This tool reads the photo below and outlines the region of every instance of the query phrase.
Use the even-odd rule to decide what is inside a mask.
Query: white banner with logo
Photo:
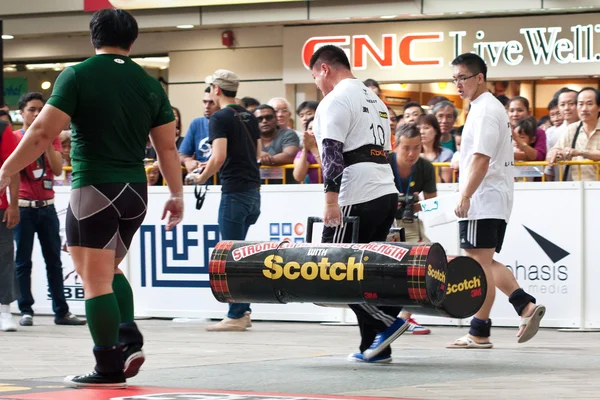
[[[591,242],[598,233],[598,226],[586,221],[600,220],[600,212],[594,204],[600,204],[600,183],[561,182],[557,183],[517,183],[513,212],[502,251],[495,259],[507,266],[523,288],[548,307],[543,326],[552,327],[600,327],[600,313],[593,306],[600,298],[592,283],[600,279],[594,260],[600,259],[600,248]],[[196,211],[193,187],[186,187],[186,209],[184,221],[172,232],[166,232],[160,218],[164,202],[168,195],[165,187],[150,187],[148,215],[134,240],[128,257],[122,265],[134,289],[136,304],[136,317],[165,317],[221,318],[228,306],[215,301],[208,284],[208,261],[212,250],[220,238],[217,221],[220,196],[220,187],[210,187],[202,210]],[[248,232],[247,241],[278,241],[286,239],[295,242],[305,241],[306,221],[309,216],[321,216],[323,197],[322,185],[268,185],[261,189],[261,215],[258,221]],[[252,304],[253,317],[257,319],[311,321],[355,321],[353,314],[346,309],[321,307],[311,304],[296,303],[292,304]],[[36,300],[34,307],[37,313],[51,313],[51,304],[48,296],[44,261],[36,238],[34,253],[33,293]],[[63,252],[63,269],[65,277],[65,291],[72,312],[84,314],[83,293],[80,279],[73,271],[73,265],[68,253]],[[443,245],[448,255],[460,255],[457,223],[450,223],[426,229],[429,239]],[[520,322],[506,296],[498,291],[492,317],[495,326],[515,326]],[[56,206],[61,222],[61,234],[64,243],[64,217],[69,195],[68,188],[57,188]],[[434,317],[419,316],[418,320],[425,324],[457,324],[466,322]],[[438,196],[451,195],[456,189],[456,185],[438,185]],[[314,241],[320,241],[321,226],[315,226]],[[585,294],[586,305],[582,305],[582,280],[586,281]],[[582,265],[587,265],[584,280]]]

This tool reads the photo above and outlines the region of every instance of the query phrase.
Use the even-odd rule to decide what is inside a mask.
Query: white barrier
[[[509,266],[524,289],[533,295],[549,309],[542,326],[567,328],[600,327],[600,311],[590,305],[597,304],[600,295],[595,289],[595,282],[600,282],[600,271],[596,268],[594,260],[600,259],[600,246],[594,246],[592,240],[600,229],[593,221],[600,221],[600,211],[595,205],[600,203],[600,183],[594,182],[517,183],[513,212],[503,249],[496,259]],[[140,231],[133,241],[129,255],[123,263],[123,268],[134,289],[136,304],[136,317],[163,317],[221,318],[228,308],[214,299],[208,286],[207,264],[210,252],[219,238],[217,221],[220,187],[210,187],[202,210],[196,212],[193,187],[185,187],[185,219],[175,231],[166,233],[160,218],[164,201],[169,197],[165,187],[150,187],[148,214]],[[307,216],[320,216],[323,209],[322,185],[266,185],[261,188],[261,215],[256,225],[250,228],[247,239],[261,241],[288,239],[303,242]],[[353,322],[355,316],[343,309],[319,307],[312,304],[289,304],[285,305],[253,304],[253,318],[275,320]],[[34,267],[33,286],[36,313],[51,313],[51,304],[48,298],[45,270],[37,238],[33,258]],[[427,232],[429,238],[442,244],[448,255],[460,255],[457,223],[430,228]],[[516,326],[519,320],[504,294],[498,293],[492,317],[494,326]],[[65,283],[71,311],[84,314],[83,291],[76,274],[71,274]],[[56,204],[62,229],[70,188],[57,187]],[[441,318],[418,316],[420,323],[452,325],[467,322]],[[456,184],[438,185],[438,195],[450,194],[456,190]],[[67,253],[63,253],[64,276],[73,271],[73,265]],[[320,227],[315,227],[314,241],[320,241]]]

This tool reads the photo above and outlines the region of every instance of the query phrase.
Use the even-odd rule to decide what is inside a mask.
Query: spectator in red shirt
[[[15,230],[17,275],[21,296],[18,300],[18,304],[22,317],[19,323],[23,326],[33,326],[33,308],[34,300],[31,290],[32,253],[34,242],[34,234],[37,233],[46,265],[49,289],[52,299],[52,305],[55,316],[54,321],[56,325],[84,325],[85,321],[78,318],[69,311],[69,307],[65,299],[61,258],[61,241],[59,233],[60,227],[56,210],[54,206],[54,197],[53,182],[54,176],[62,175],[62,149],[60,140],[57,136],[50,146],[40,158],[21,171],[21,179],[18,204],[20,212],[20,221]],[[22,138],[44,106],[44,100],[42,94],[33,92],[22,96],[18,104],[23,120],[23,128],[14,132],[17,137]]]
[[[10,304],[14,301],[18,299],[18,287],[15,275],[13,234],[12,228],[19,223],[18,195],[19,189],[19,178],[18,174],[12,178],[9,188],[10,196],[10,203],[5,192],[0,198],[0,218],[2,222],[0,225],[0,331],[15,331],[17,327],[10,312]],[[6,160],[15,149],[18,143],[17,137],[13,133],[10,124],[5,122],[0,122],[0,165]]]

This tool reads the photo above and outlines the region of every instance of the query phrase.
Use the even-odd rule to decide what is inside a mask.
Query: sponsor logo
[[[428,268],[427,275],[433,278],[434,279],[439,281],[443,283],[446,283],[446,276],[445,272],[443,272],[436,270],[430,265],[428,265]]]
[[[446,295],[462,292],[466,290],[471,290],[479,288],[479,295],[481,295],[481,282],[480,277],[474,277],[469,280],[465,280],[457,284],[449,284],[447,288]]]
[[[356,70],[367,70],[367,61],[368,55],[380,69],[395,69],[398,61],[403,65],[410,67],[441,67],[443,63],[443,58],[419,58],[415,56],[417,48],[431,42],[440,42],[444,40],[444,32],[433,32],[431,33],[413,33],[407,34],[398,39],[398,34],[383,34],[380,39],[382,44],[381,48],[377,46],[370,36],[366,35],[312,37],[305,42],[302,51],[302,57],[305,68],[309,69],[310,60],[315,51],[325,45],[336,45],[346,50],[352,67]]]
[[[284,240],[300,243],[304,242],[305,227],[304,224],[299,222],[295,223],[269,223],[269,233],[270,241],[286,241]]]
[[[300,278],[306,280],[313,280],[318,279],[322,280],[349,281],[363,281],[364,267],[361,262],[355,263],[355,257],[349,257],[346,263],[340,262],[330,263],[328,258],[323,258],[318,262],[309,261],[302,264],[295,261],[290,261],[283,264],[284,258],[278,255],[270,255],[265,258],[264,263],[263,275],[269,279],[275,280],[283,278],[290,280],[295,280]]]
[[[551,263],[545,263],[543,262],[529,265],[525,265],[516,259],[514,265],[507,265],[515,277],[518,281],[527,283],[527,290],[531,295],[540,294],[568,294],[568,286],[565,284],[569,276],[568,266],[560,262],[571,254],[554,243],[550,241],[531,229],[523,225],[524,228],[546,255],[550,258]]]
[[[600,30],[600,24],[592,25],[577,25],[564,27],[559,26],[547,27],[525,27],[511,35],[511,40],[483,40],[486,36],[484,29],[473,32],[458,30],[447,32],[428,32],[408,33],[402,36],[397,33],[386,33],[370,36],[366,34],[310,37],[304,44],[301,53],[303,64],[308,70],[311,57],[323,45],[335,45],[345,50],[353,70],[365,70],[372,64],[378,69],[395,69],[399,67],[424,68],[422,67],[441,68],[448,65],[448,61],[440,57],[419,57],[431,43],[444,42],[443,46],[452,48],[452,59],[465,52],[473,51],[485,60],[488,66],[495,67],[501,63],[513,67],[525,64],[537,66],[548,65],[552,63],[567,64],[596,63],[600,62],[600,55],[594,51],[595,36]],[[472,44],[472,50],[467,47],[467,43]]]
[[[371,149],[370,151],[370,155],[374,157],[385,157],[385,151],[381,150]]]
[[[164,225],[142,225],[139,230],[140,244],[140,265],[141,273],[140,278],[142,287],[209,287],[208,267],[211,253],[219,241],[220,237],[219,226],[215,225],[179,225],[171,231],[166,231]]]
[[[368,251],[386,256],[398,261],[402,260],[409,250],[403,247],[390,245],[383,243],[353,244],[347,243],[297,243],[285,242],[281,243],[271,242],[261,243],[240,247],[233,250],[232,254],[234,262],[245,258],[261,253],[278,249],[301,248],[309,248],[309,255],[317,255],[314,249],[325,248],[339,248]]]
[[[384,112],[380,111],[379,114],[380,117],[384,119],[388,119],[388,115],[387,112]]]

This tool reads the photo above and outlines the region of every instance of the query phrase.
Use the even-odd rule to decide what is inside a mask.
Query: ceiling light
[[[52,85],[51,82],[47,81],[45,81],[41,83],[41,88],[44,90],[48,90],[51,86]]]
[[[386,19],[393,19],[397,17],[397,15],[385,15],[387,16],[382,16],[379,18]]]
[[[9,40],[14,39],[14,36],[6,34],[4,34],[0,37],[4,40]]]
[[[188,24],[183,24],[185,25],[180,25],[176,26],[177,28],[182,29],[189,29],[194,28],[194,25]]]

